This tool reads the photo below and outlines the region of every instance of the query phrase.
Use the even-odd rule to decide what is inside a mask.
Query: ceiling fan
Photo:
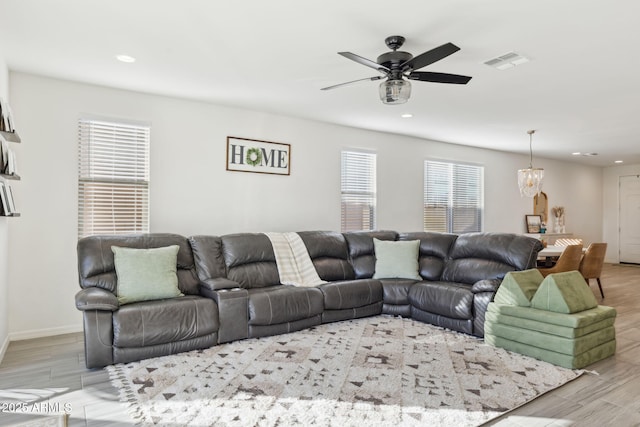
[[[378,71],[384,75],[360,79],[323,88],[320,90],[328,90],[367,80],[373,81],[387,78],[380,85],[379,91],[382,102],[386,104],[401,104],[408,101],[411,91],[411,83],[403,78],[411,80],[452,84],[467,84],[472,78],[468,76],[436,72],[414,71],[441,60],[461,49],[452,43],[447,43],[414,57],[411,53],[397,50],[405,43],[405,38],[401,36],[390,36],[385,39],[386,44],[392,51],[379,55],[375,62],[357,55],[350,52],[337,52],[342,56]]]

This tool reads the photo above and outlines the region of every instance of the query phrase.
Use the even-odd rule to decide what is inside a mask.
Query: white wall
[[[640,165],[628,165],[624,166],[614,166],[603,169],[603,240],[609,243],[608,248],[606,262],[619,263],[619,257],[619,180],[621,176],[636,175],[640,174]]]
[[[224,234],[233,232],[319,229],[340,230],[340,151],[345,148],[364,148],[378,152],[378,228],[412,232],[422,228],[423,160],[427,158],[477,163],[485,166],[485,231],[524,232],[524,215],[533,211],[532,200],[520,197],[516,185],[516,170],[529,164],[529,157],[362,130],[190,101],[130,92],[57,80],[20,73],[11,73],[10,80],[13,108],[23,141],[18,154],[22,178],[19,200],[23,213],[20,220],[12,224],[10,260],[10,331],[13,339],[81,329],[81,316],[74,306],[74,296],[78,289],[75,248],[76,240],[77,118],[83,113],[150,122],[152,127],[151,168],[151,230],[184,234]],[[602,227],[602,195],[594,189],[602,188],[602,169],[536,158],[535,164],[546,169],[547,180],[545,187],[550,203],[563,205],[567,208],[568,228],[588,240],[600,240]],[[291,144],[291,177],[225,171],[226,136],[244,137]],[[576,189],[574,182],[586,183],[587,190]]]
[[[8,274],[9,262],[8,258],[9,230],[9,219],[5,217],[0,217],[0,363],[9,344],[9,329],[8,324],[9,320],[8,289]],[[0,54],[0,97],[8,101],[8,69],[1,51]]]

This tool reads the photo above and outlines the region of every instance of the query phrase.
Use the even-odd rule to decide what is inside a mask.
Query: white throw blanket
[[[265,233],[270,240],[274,251],[281,284],[300,286],[315,286],[326,282],[320,279],[317,273],[304,243],[298,234],[294,232],[286,233]]]

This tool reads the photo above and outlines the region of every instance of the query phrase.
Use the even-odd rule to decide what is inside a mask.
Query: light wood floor
[[[601,304],[615,307],[618,311],[616,323],[617,355],[587,367],[594,373],[585,374],[572,382],[535,400],[488,424],[502,427],[529,426],[568,426],[593,427],[610,426],[623,427],[640,425],[640,266],[606,265],[602,279],[606,297]],[[81,333],[12,342],[0,366],[0,405],[27,404],[28,415],[0,413],[0,427],[39,417],[44,409],[70,409],[69,426],[125,426],[134,424],[118,400],[117,390],[111,385],[106,370],[89,370],[84,367],[83,340]],[[591,286],[595,295],[601,300],[594,280]],[[49,407],[38,406],[44,401]]]

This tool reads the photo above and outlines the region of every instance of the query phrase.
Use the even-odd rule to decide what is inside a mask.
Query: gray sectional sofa
[[[480,337],[484,336],[484,315],[506,272],[533,268],[542,244],[538,240],[520,235],[504,233],[472,233],[459,235],[427,232],[399,233],[392,231],[350,232],[299,231],[319,278],[327,282],[314,286],[294,286],[281,284],[273,247],[268,237],[261,233],[245,233],[220,236],[193,236],[188,238],[173,234],[154,234],[119,236],[92,236],[79,240],[77,250],[81,291],[76,296],[76,307],[83,312],[86,366],[90,368],[197,349],[246,338],[287,333],[325,323],[383,314],[404,316]],[[116,296],[118,283],[112,246],[145,249],[171,246],[178,245],[176,275],[182,296],[121,304]],[[383,241],[419,241],[417,268],[419,277],[377,277],[374,238]]]

